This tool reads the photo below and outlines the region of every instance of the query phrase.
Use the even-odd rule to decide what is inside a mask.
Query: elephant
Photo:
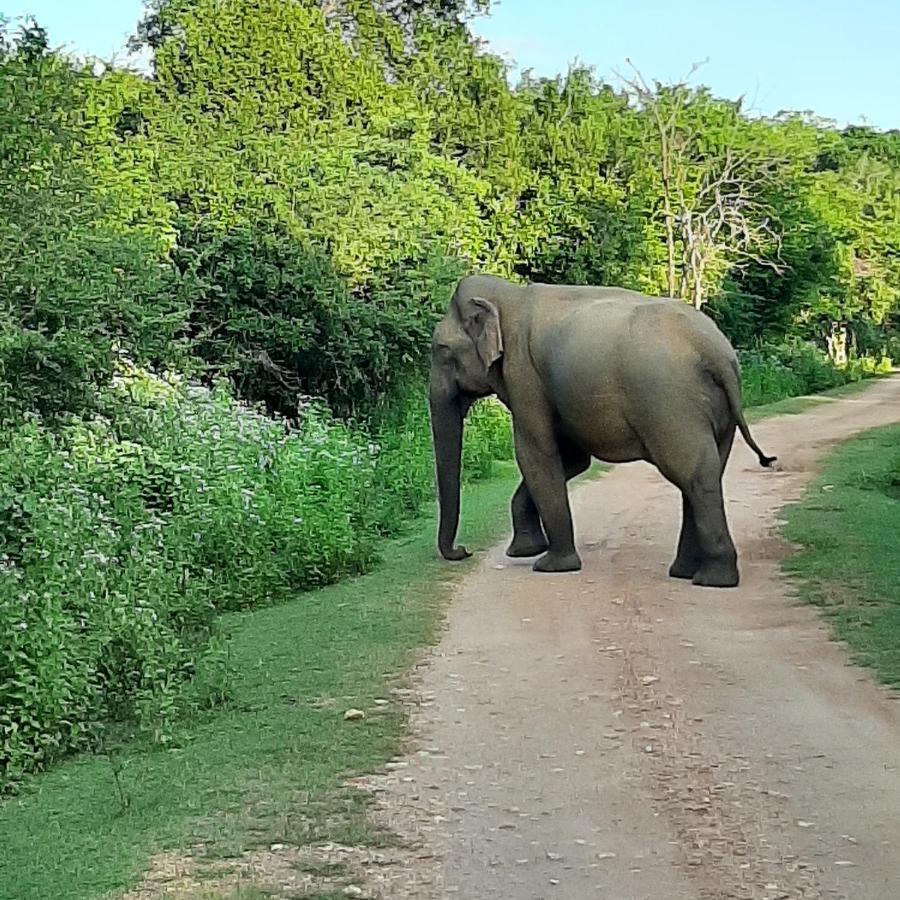
[[[589,468],[592,458],[613,464],[645,459],[682,493],[682,525],[670,576],[708,587],[735,587],[739,582],[737,555],[725,515],[722,479],[737,428],[764,468],[776,462],[755,443],[742,412],[738,354],[709,316],[678,299],[649,296],[622,288],[531,283],[522,285],[491,275],[469,275],[458,282],[447,312],[433,330],[429,399],[439,502],[438,551],[447,560],[462,560],[472,555],[455,541],[459,523],[462,438],[465,415],[478,399],[494,394],[511,412],[516,462],[523,477],[511,500],[513,536],[506,553],[511,557],[538,557],[532,568],[538,572],[572,572],[582,568],[576,545],[566,482]]]

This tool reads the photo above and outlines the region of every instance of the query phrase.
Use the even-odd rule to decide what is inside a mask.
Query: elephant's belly
[[[594,457],[602,462],[611,463],[623,463],[646,459],[645,449],[636,443],[628,444],[624,443],[616,445],[603,445],[592,450],[591,452]]]
[[[604,462],[613,463],[622,463],[645,459],[645,449],[640,441],[631,433],[622,433],[614,432],[598,436],[593,435],[581,444],[586,449],[596,458]]]
[[[588,402],[576,401],[558,410],[563,431],[568,439],[601,461],[612,463],[620,463],[644,459],[646,451],[642,441],[627,420],[616,398],[595,397]]]

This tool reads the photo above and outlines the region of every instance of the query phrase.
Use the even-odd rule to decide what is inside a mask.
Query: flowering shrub
[[[0,784],[8,786],[68,751],[94,746],[106,722],[135,723],[157,741],[167,741],[173,720],[185,710],[219,701],[227,688],[225,645],[217,636],[216,619],[220,612],[281,601],[302,591],[369,568],[377,560],[379,539],[396,531],[433,491],[433,462],[426,406],[421,391],[397,405],[370,431],[335,421],[324,407],[310,402],[295,428],[235,402],[225,389],[208,390],[133,373],[118,378],[101,403],[103,414],[88,420],[74,419],[53,431],[35,417],[9,429],[0,451]],[[488,406],[475,412],[467,429],[467,472],[473,477],[487,475],[494,455],[509,455],[509,424],[503,409]]]

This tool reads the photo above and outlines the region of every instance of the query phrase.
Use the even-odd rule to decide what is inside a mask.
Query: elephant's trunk
[[[440,513],[438,540],[439,551],[445,559],[454,561],[464,559],[469,555],[465,548],[454,546],[459,522],[462,440],[464,409],[458,394],[433,387],[430,396],[430,410],[436,467]]]

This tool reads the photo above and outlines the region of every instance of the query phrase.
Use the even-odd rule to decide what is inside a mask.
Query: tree
[[[485,188],[475,172],[449,152],[438,152],[438,136],[457,129],[449,114],[428,107],[432,47],[449,26],[422,23],[419,30],[429,60],[417,62],[401,53],[392,61],[393,78],[385,70],[385,47],[402,47],[402,26],[362,4],[353,45],[328,23],[320,4],[264,0],[173,0],[163,9],[172,30],[155,48],[153,95],[143,106],[142,132],[126,137],[128,148],[153,147],[157,193],[166,199],[175,231],[175,257],[194,293],[191,333],[194,350],[213,371],[233,377],[242,395],[291,414],[299,393],[323,394],[333,406],[361,408],[399,381],[427,350],[430,329],[449,292],[450,282],[475,261],[484,243],[478,200]],[[455,33],[447,36],[446,53],[468,52],[468,45]]]
[[[771,168],[727,149],[722,157],[710,163],[700,177],[700,184],[693,199],[687,199],[683,187],[679,187],[677,198],[679,212],[677,220],[682,254],[679,294],[699,310],[706,301],[709,276],[716,270],[719,285],[725,273],[732,275],[752,264],[768,267],[779,275],[785,270],[781,255],[782,234],[774,219],[774,211],[764,199],[767,182],[772,176]]]
[[[512,270],[532,280],[597,284],[617,284],[656,292],[659,257],[646,212],[652,203],[642,154],[634,152],[642,130],[637,113],[628,107],[627,98],[597,80],[589,69],[574,66],[565,77],[534,79],[527,72],[517,90],[521,104],[516,157],[508,169],[518,174],[518,184],[507,177],[507,203],[511,209],[508,254],[514,258]]]
[[[758,133],[741,114],[741,104],[714,100],[706,89],[692,90],[684,83],[667,86],[656,83],[652,88],[636,69],[634,77],[623,81],[648,120],[661,189],[660,211],[663,221],[667,263],[666,280],[669,296],[680,296],[700,309],[712,293],[720,289],[726,276],[753,264],[768,267],[778,274],[785,269],[781,257],[782,230],[774,208],[768,199],[786,160],[757,139]]]
[[[98,99],[106,95],[107,85],[86,66],[77,65],[48,50],[43,30],[27,24],[17,40],[0,35],[0,204],[4,210],[0,225],[0,255],[5,261],[0,271],[0,406],[6,414],[37,410],[47,415],[85,409],[95,400],[95,388],[112,377],[117,353],[124,352],[141,361],[172,358],[184,320],[177,280],[157,234],[145,228],[116,180],[102,181],[91,153],[113,137]]]
[[[462,28],[466,20],[474,13],[487,13],[491,0],[283,0],[287,3],[296,3],[321,8],[328,22],[338,24],[347,38],[356,34],[356,20],[360,12],[371,11],[391,19],[401,26],[408,38],[412,37],[420,21],[444,24]],[[192,5],[192,0],[145,0],[145,14],[130,42],[131,49],[146,47],[154,49],[178,33],[178,16],[171,13],[182,13]]]

